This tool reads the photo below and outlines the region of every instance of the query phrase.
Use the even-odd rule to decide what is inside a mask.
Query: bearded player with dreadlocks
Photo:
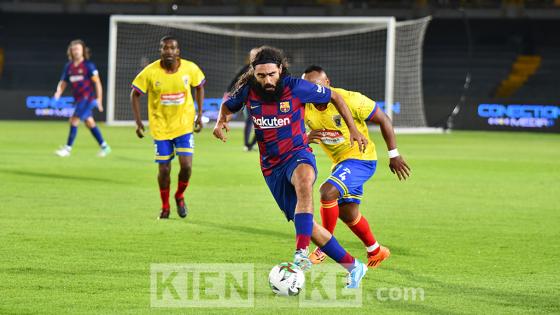
[[[260,164],[266,182],[278,205],[286,217],[288,221],[294,220],[296,232],[296,248],[293,262],[303,270],[310,268],[312,264],[308,257],[308,249],[311,239],[326,254],[348,270],[348,288],[357,288],[367,270],[366,266],[349,254],[325,228],[315,222],[313,218],[313,186],[317,172],[315,158],[308,144],[304,123],[305,103],[333,103],[348,126],[350,143],[356,141],[361,151],[365,150],[368,143],[366,138],[358,131],[347,106],[342,98],[329,88],[289,76],[286,59],[282,51],[277,48],[262,46],[251,62],[251,66],[245,74],[241,76],[229,98],[222,104],[217,122],[213,132],[215,137],[225,142],[227,138],[223,131],[229,131],[228,123],[233,113],[246,107],[253,121],[260,154]]]

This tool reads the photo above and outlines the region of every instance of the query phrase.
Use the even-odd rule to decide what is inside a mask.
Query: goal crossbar
[[[362,27],[363,31],[371,31],[382,28],[387,29],[386,46],[385,75],[385,109],[388,115],[392,117],[394,77],[396,22],[395,17],[277,17],[258,17],[236,16],[148,16],[126,15],[111,15],[110,21],[108,73],[107,112],[107,125],[121,125],[126,122],[115,120],[115,98],[117,50],[117,23],[122,22],[127,23],[150,24],[155,23],[159,25],[164,24],[177,28],[176,23],[182,23],[184,27],[203,32],[215,32],[209,24],[226,24],[230,23],[249,24],[279,24],[284,25],[297,23],[310,25],[317,24],[371,24],[371,27]],[[342,30],[322,34],[330,36],[350,34]],[[250,32],[236,31],[228,35],[235,36],[250,36]],[[204,26],[189,25],[188,23],[204,23]],[[303,33],[300,38],[312,35]],[[351,32],[353,34],[362,30],[358,29]]]

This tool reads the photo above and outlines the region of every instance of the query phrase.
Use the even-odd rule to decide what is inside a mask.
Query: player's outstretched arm
[[[141,94],[137,91],[133,89],[132,88],[130,96],[131,104],[135,120],[137,126],[136,131],[136,133],[139,138],[143,138],[145,129],[143,124],[142,121],[140,111],[140,98]]]
[[[202,116],[202,112],[204,100],[205,92],[204,85],[200,85],[195,88],[195,97],[197,104],[197,117],[195,122],[194,131],[196,132],[200,132],[203,127]]]
[[[396,139],[393,128],[392,123],[388,116],[381,110],[377,110],[372,119],[373,122],[379,125],[385,142],[387,146],[389,152],[390,162],[389,166],[392,173],[396,174],[400,180],[406,180],[410,176],[411,170],[404,159],[399,153],[397,149]]]
[[[359,148],[361,152],[365,152],[368,141],[366,137],[358,131],[350,111],[347,105],[342,97],[338,94],[335,91],[331,90],[331,100],[346,123],[350,133],[350,142],[352,146],[354,141],[358,142]]]
[[[228,123],[231,119],[233,113],[231,112],[225,104],[221,104],[220,110],[216,124],[213,131],[213,135],[218,139],[223,140],[221,141],[226,142],[227,138],[223,131],[225,129],[226,133],[228,133],[230,129]]]

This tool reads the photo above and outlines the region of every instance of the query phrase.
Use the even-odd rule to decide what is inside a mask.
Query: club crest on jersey
[[[185,88],[188,88],[189,86],[189,78],[188,76],[184,76],[182,77],[184,84]]]
[[[336,115],[332,117],[333,121],[337,127],[341,127],[342,125],[342,119],[340,115]]]
[[[279,103],[279,108],[281,112],[286,113],[290,111],[291,109],[290,101],[284,101]]]

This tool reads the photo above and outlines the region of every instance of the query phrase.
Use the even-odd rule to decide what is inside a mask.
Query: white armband
[[[394,149],[389,151],[388,150],[388,154],[389,158],[394,158],[400,156],[400,155],[397,148]]]

